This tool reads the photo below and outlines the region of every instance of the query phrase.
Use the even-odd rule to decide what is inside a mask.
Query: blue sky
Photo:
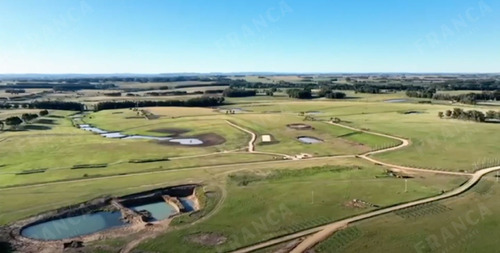
[[[359,0],[355,1],[319,0],[312,1],[294,0],[169,0],[0,0],[0,73],[144,73],[257,71],[282,72],[500,72],[500,1],[437,0]]]

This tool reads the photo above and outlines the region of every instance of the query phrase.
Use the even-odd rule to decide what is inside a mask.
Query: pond
[[[187,198],[179,198],[179,200],[182,204],[184,207],[184,212],[190,212],[195,211],[195,206],[193,201]]]
[[[317,115],[322,114],[322,112],[318,111],[307,111],[306,114],[311,115]]]
[[[166,219],[175,214],[176,214],[176,210],[169,204],[168,204],[164,201],[160,201],[162,202],[158,202],[147,204],[137,206],[133,206],[129,207],[131,209],[135,211],[139,211],[146,210],[151,213],[152,217],[154,221],[158,221]]]
[[[170,137],[157,137],[153,136],[137,135],[132,135],[124,138],[125,139],[138,139],[155,140],[159,140],[161,141],[173,139]]]
[[[119,132],[109,132],[105,130],[92,126],[88,124],[82,124],[77,126],[81,129],[93,132],[101,135],[106,138],[110,138],[129,139],[127,140],[134,139],[144,139],[148,140],[169,141],[174,143],[178,143],[182,145],[199,145],[204,144],[202,140],[195,138],[177,138],[173,139],[172,137],[161,137],[142,135],[126,135]]]
[[[322,140],[314,137],[302,136],[300,137],[297,138],[297,139],[302,142],[308,144],[321,143],[324,141]]]
[[[203,144],[203,141],[200,140],[195,138],[184,138],[180,139],[171,139],[170,142],[178,143],[182,145],[199,145]]]
[[[86,131],[89,131],[94,133],[101,134],[107,133],[108,132],[101,129],[94,127],[93,127],[89,125],[79,125],[80,128]]]
[[[225,109],[220,109],[220,112],[227,113],[242,113],[247,112],[247,111],[241,108],[229,108]]]
[[[41,223],[23,228],[20,235],[30,238],[42,240],[57,240],[71,238],[79,236],[86,235],[112,228],[128,225],[121,220],[121,212],[98,212],[96,213],[79,215],[77,216],[62,218]]]
[[[124,135],[118,132],[115,132],[111,133],[105,133],[100,135],[107,138],[123,138],[128,136],[126,135]]]

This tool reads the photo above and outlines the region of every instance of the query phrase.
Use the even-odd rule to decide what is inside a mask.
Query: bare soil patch
[[[49,119],[39,119],[35,122],[39,124],[44,124],[53,125],[57,124],[56,121],[57,120]]]
[[[228,238],[220,234],[214,233],[200,233],[198,234],[194,234],[187,237],[187,240],[191,242],[206,246],[215,246],[220,245],[226,242]]]
[[[200,146],[211,146],[218,145],[222,144],[226,142],[226,139],[223,137],[217,134],[213,133],[206,133],[208,134],[203,134],[195,136],[193,137],[196,138],[197,138],[203,141],[203,144],[199,145]]]
[[[292,124],[288,124],[287,127],[292,129],[299,130],[314,130],[314,127],[311,126],[303,123],[294,123]]]
[[[176,128],[160,128],[162,129],[157,129],[151,130],[151,132],[160,133],[170,134],[170,135],[174,136],[178,136],[180,135],[191,131],[190,129]]]
[[[357,208],[362,209],[374,207],[379,207],[379,206],[362,200],[356,199],[354,199],[345,203],[344,204],[345,207],[352,208]]]
[[[197,145],[184,145],[180,143],[176,142],[172,142],[169,140],[161,141],[157,142],[163,145],[174,146],[195,147],[205,147],[218,145],[222,144],[226,142],[225,138],[217,134],[213,133],[205,133],[207,134],[203,134],[192,136],[183,136],[178,138],[183,138],[187,139],[192,138],[201,140],[204,143]]]
[[[52,128],[52,127],[41,125],[24,125],[23,128],[25,130],[51,130]]]

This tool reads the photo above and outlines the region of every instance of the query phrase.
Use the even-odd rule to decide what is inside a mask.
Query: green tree
[[[48,110],[43,110],[39,112],[39,115],[43,117],[44,116],[48,115],[49,114]]]
[[[24,115],[23,113],[21,117],[24,122],[29,123],[33,120],[39,117],[38,116],[37,114],[33,114],[25,113]]]
[[[16,116],[12,117],[10,117],[5,120],[5,124],[15,129],[16,128],[23,122],[22,119]]]
[[[451,117],[452,115],[452,111],[450,110],[446,110],[445,114],[447,118],[448,117]]]
[[[486,118],[489,118],[494,119],[496,115],[496,112],[492,110],[490,110],[486,112]]]

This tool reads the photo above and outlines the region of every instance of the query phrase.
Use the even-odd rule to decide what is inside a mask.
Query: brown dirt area
[[[199,145],[183,145],[179,143],[173,142],[168,141],[170,140],[162,141],[157,142],[163,145],[173,146],[194,147],[206,147],[218,145],[222,144],[226,142],[225,138],[217,134],[213,133],[205,133],[207,134],[203,134],[192,136],[183,136],[180,138],[195,138],[201,140],[203,143]]]
[[[187,237],[186,239],[191,242],[206,246],[215,246],[220,245],[226,242],[228,238],[220,234],[214,233],[201,233],[199,234],[194,234]]]
[[[288,124],[287,127],[292,129],[299,130],[314,130],[314,127],[311,126],[306,124],[300,123],[295,123],[291,124]]]
[[[169,134],[173,136],[178,136],[180,135],[191,131],[190,129],[176,128],[162,128],[160,129],[154,129],[150,132],[161,133]]]

